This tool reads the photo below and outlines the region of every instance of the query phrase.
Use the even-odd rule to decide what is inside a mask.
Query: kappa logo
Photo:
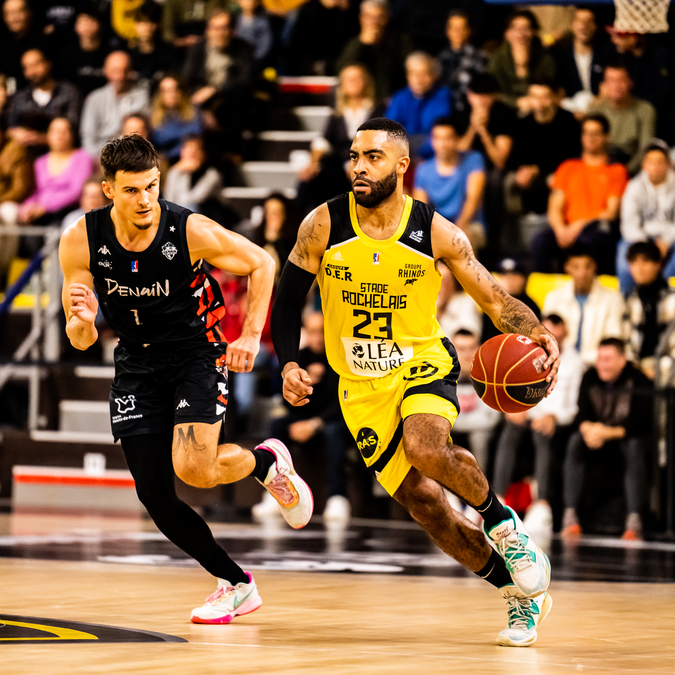
[[[182,399],[179,403],[176,408],[176,410],[188,407],[190,407],[189,403],[184,399]]]
[[[171,242],[166,242],[162,247],[162,252],[167,259],[171,260],[174,258],[178,251],[177,247]]]
[[[135,395],[129,395],[125,397],[115,398],[119,413],[122,414],[135,410],[136,399]]]
[[[364,427],[358,431],[356,439],[357,446],[360,452],[365,459],[369,458],[376,452],[379,442],[379,438],[376,432],[372,428]]]
[[[98,253],[99,253],[103,255],[111,255],[110,251],[105,244],[98,249]]]
[[[420,244],[424,237],[424,233],[422,229],[417,231],[413,232],[409,235],[410,239],[411,239]]]
[[[336,261],[341,261],[343,260],[343,256],[342,256],[340,251],[336,251],[331,257],[331,260]]]

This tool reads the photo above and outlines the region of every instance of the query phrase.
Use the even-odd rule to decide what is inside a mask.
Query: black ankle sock
[[[254,469],[250,475],[253,476],[262,482],[266,479],[269,469],[276,460],[276,457],[273,452],[263,449],[253,449],[251,451],[255,458],[256,464]]]
[[[485,566],[474,574],[484,579],[497,588],[501,588],[509,584],[513,583],[511,576],[507,569],[503,558],[497,552],[493,550],[489,559]]]
[[[483,504],[472,507],[482,516],[488,530],[505,520],[511,517],[511,513],[503,506],[490,486],[487,498]]]

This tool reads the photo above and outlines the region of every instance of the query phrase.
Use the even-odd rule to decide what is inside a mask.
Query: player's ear
[[[406,156],[398,158],[397,163],[396,170],[398,174],[405,174],[410,164],[410,157]]]
[[[113,189],[111,183],[107,180],[103,180],[101,184],[102,185],[102,189],[107,199],[111,201],[113,200]]]

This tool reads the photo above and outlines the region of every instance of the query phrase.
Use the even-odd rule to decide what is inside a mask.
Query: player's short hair
[[[390,139],[400,142],[407,146],[409,145],[408,135],[403,125],[389,118],[380,117],[368,120],[361,125],[356,132],[372,130],[375,131],[385,131]]]
[[[542,322],[546,321],[550,323],[555,326],[561,326],[566,327],[565,321],[559,314],[552,313],[542,318]]]
[[[632,244],[627,251],[626,258],[629,263],[634,262],[637,257],[641,256],[652,262],[660,263],[662,259],[661,251],[654,241],[640,241]]]
[[[601,125],[604,134],[607,135],[610,133],[610,125],[609,121],[606,116],[600,113],[592,113],[584,115],[581,121],[581,125],[582,129],[585,124],[590,121],[595,122]]]
[[[432,130],[437,127],[449,127],[453,129],[459,135],[458,120],[450,116],[444,116],[438,118],[433,122],[432,126]]]
[[[605,346],[613,347],[621,354],[625,354],[626,348],[625,342],[623,339],[616,337],[608,337],[600,340],[598,347],[607,347]]]
[[[110,182],[114,181],[118,170],[130,173],[141,173],[159,166],[159,155],[151,143],[137,134],[126,136],[109,140],[102,149],[100,158],[101,166],[106,180]]]

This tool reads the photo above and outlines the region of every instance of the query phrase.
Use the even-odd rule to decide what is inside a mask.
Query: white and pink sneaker
[[[199,624],[229,624],[234,617],[244,615],[252,612],[259,608],[262,604],[255,582],[251,574],[246,572],[249,583],[241,582],[234,587],[226,580],[218,579],[218,589],[207,598],[204,605],[193,610],[191,614],[191,622]]]
[[[286,521],[292,528],[297,529],[304,527],[309,521],[312,515],[314,505],[312,492],[308,485],[295,471],[290,452],[282,442],[276,439],[267,439],[255,448],[268,450],[275,455],[276,461],[272,465],[264,482],[259,481],[276,500],[279,505],[279,511]]]

